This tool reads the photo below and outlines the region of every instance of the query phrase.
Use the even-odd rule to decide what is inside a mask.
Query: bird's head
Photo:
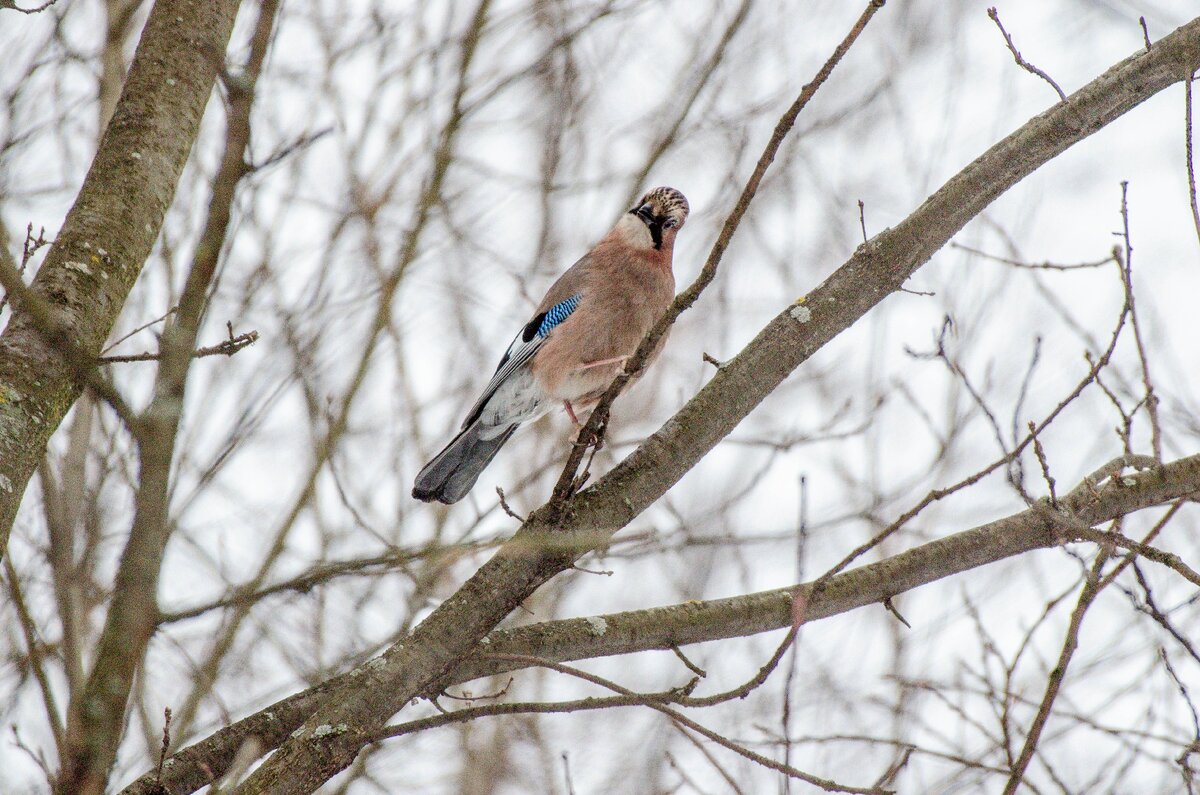
[[[637,247],[671,251],[675,236],[688,217],[689,207],[687,200],[681,192],[671,187],[659,187],[649,190],[622,218],[617,227],[626,243]]]

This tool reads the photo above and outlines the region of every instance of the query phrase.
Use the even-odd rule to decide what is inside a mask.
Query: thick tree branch
[[[193,144],[231,32],[238,3],[234,0],[159,0],[149,16],[121,98],[78,195],[30,289],[56,310],[80,350],[92,358],[97,356],[151,250]],[[35,318],[16,311],[0,339],[0,555],[6,548],[10,529],[29,479],[42,457],[47,441],[80,394],[81,384],[74,369],[45,338]]]
[[[802,362],[893,292],[970,220],[1032,171],[1165,88],[1187,78],[1200,64],[1200,17],[1156,43],[1151,51],[1135,54],[997,144],[944,185],[895,228],[877,235],[812,293],[784,310],[674,417],[596,485],[572,497],[561,510],[534,512],[515,537],[403,641],[357,669],[350,685],[336,690],[303,726],[237,790],[241,793],[307,793],[349,764],[378,728],[406,703],[440,681],[493,628],[536,589],[631,521],[697,463]],[[316,732],[319,726],[338,726],[337,732]]]
[[[1108,534],[1084,529],[1190,495],[1200,495],[1200,454],[1132,475],[1101,482],[1088,478],[1061,502],[1061,522],[1042,505],[917,547],[880,562],[862,566],[830,578],[815,592],[814,583],[721,599],[582,618],[559,620],[495,631],[434,687],[441,688],[523,668],[498,662],[496,655],[525,655],[561,663],[747,636],[790,627],[793,621],[793,598],[800,593],[807,601],[805,620],[809,622],[840,615],[944,578],[1034,550],[1077,540],[1127,546],[1127,540],[1113,541]],[[225,770],[247,737],[257,737],[265,749],[275,748],[295,730],[320,702],[322,696],[358,678],[353,672],[274,704],[175,754],[163,771],[163,783],[171,793],[191,793]],[[158,783],[154,773],[148,773],[123,791],[123,795],[152,795]],[[1069,515],[1071,528],[1062,527]]]
[[[376,350],[386,337],[386,331],[392,323],[394,299],[407,273],[421,251],[421,243],[443,199],[443,190],[455,159],[456,147],[468,110],[464,102],[472,74],[471,66],[487,25],[491,0],[478,0],[469,28],[461,42],[461,53],[448,117],[441,126],[429,171],[423,181],[419,199],[415,202],[400,251],[393,267],[382,277],[371,323],[338,406],[331,411],[327,429],[316,445],[314,460],[309,464],[297,497],[271,532],[269,546],[251,577],[238,588],[239,595],[256,593],[268,580],[274,567],[286,550],[289,537],[300,519],[310,508],[320,479],[327,470],[340,441],[351,426],[352,410],[365,389]],[[186,732],[207,695],[251,610],[254,601],[238,599],[223,617],[222,625],[197,667],[198,674],[192,688],[177,713],[176,724],[180,732]]]
[[[231,216],[236,187],[247,170],[244,158],[250,135],[250,120],[256,82],[265,60],[277,12],[277,0],[262,0],[244,75],[226,81],[230,98],[224,153],[216,174],[207,216],[177,311],[164,332],[153,398],[138,422],[139,481],[133,523],[116,576],[114,592],[87,684],[68,712],[67,744],[55,790],[63,795],[99,795],[103,793],[124,729],[126,705],[135,675],[158,621],[157,585],[170,527],[168,508],[172,464],[194,349]]]

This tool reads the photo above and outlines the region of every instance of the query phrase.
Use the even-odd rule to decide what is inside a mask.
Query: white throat
[[[653,239],[647,226],[641,219],[631,213],[624,213],[616,224],[615,230],[622,242],[634,248],[653,249]]]

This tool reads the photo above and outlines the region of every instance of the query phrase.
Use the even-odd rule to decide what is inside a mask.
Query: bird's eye
[[[668,217],[663,223],[663,228],[674,228],[678,225],[676,219],[672,217]]]

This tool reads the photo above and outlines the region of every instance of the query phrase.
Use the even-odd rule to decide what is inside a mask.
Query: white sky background
[[[496,509],[495,484],[522,514],[544,502],[568,446],[569,422],[558,413],[515,437],[465,501],[444,512],[408,498],[415,470],[440,447],[549,282],[609,229],[633,192],[664,183],[683,190],[694,210],[675,248],[677,285],[690,283],[778,117],[862,11],[858,2],[757,2],[729,47],[728,60],[686,119],[679,137],[641,185],[630,183],[739,3],[629,2],[589,28],[548,73],[573,72],[574,108],[527,69],[555,34],[532,23],[526,4],[497,3],[473,66],[465,120],[444,195],[393,303],[394,333],[378,349],[334,464],[351,513],[326,469],[315,509],[302,512],[269,581],[299,573],[316,561],[383,555],[389,546],[508,535],[516,524]],[[341,401],[377,301],[380,269],[394,268],[456,79],[458,39],[472,12],[462,4],[289,2],[259,94],[253,152],[260,159],[301,135],[332,127],[329,135],[248,183],[202,344],[222,338],[226,319],[263,337],[240,355],[196,363],[173,510],[179,524],[159,591],[166,611],[202,604],[250,577],[303,484],[327,416],[314,426],[287,337],[295,335],[317,412]],[[998,414],[1009,444],[1017,389],[1040,337],[1040,360],[1018,421],[1041,420],[1087,372],[1082,353],[1104,349],[1122,299],[1114,267],[1065,273],[1019,271],[947,247],[908,283],[931,296],[896,294],[807,363],[671,492],[623,533],[754,540],[589,561],[613,576],[564,575],[510,620],[521,623],[731,595],[793,584],[799,476],[807,476],[813,532],[804,567],[811,578],[926,494],[968,475],[1001,455],[990,426],[940,362],[914,359],[905,350],[931,351],[946,314],[956,322],[947,347]],[[712,374],[701,353],[729,359],[775,314],[842,264],[861,239],[857,201],[864,201],[868,235],[897,222],[976,155],[1057,100],[1051,87],[1016,66],[981,3],[891,0],[800,118],[704,298],[682,318],[654,370],[617,404],[611,439],[632,443],[658,428]],[[1128,180],[1135,288],[1160,398],[1167,460],[1196,452],[1200,431],[1200,246],[1191,219],[1183,154],[1183,88],[1177,85],[1073,148],[1002,197],[955,240],[1006,257],[1067,263],[1104,259],[1116,241],[1122,180]],[[1050,598],[1074,583],[1080,563],[1060,549],[980,569],[898,598],[909,632],[879,610],[864,610],[805,628],[799,650],[793,735],[891,734],[897,687],[887,674],[974,688],[983,653],[968,601],[1007,658]],[[349,655],[372,651],[407,623],[412,578],[399,573],[264,601],[242,630],[194,738],[330,673]],[[628,710],[541,718],[524,723],[502,792],[564,792],[559,753],[568,752],[575,792],[657,792],[680,782],[662,759],[669,752],[703,792],[724,791],[713,768],[655,714]],[[1191,719],[1152,649],[1165,644],[1183,681],[1200,694],[1200,670],[1114,588],[1090,613],[1060,707],[1186,743]],[[81,181],[95,138],[94,77],[78,65],[43,69],[28,98],[0,122],[3,139],[32,135],[0,162],[0,209],[15,238],[28,222],[55,230]],[[1143,45],[1139,14],[1157,39],[1192,17],[1191,2],[998,2],[1018,49],[1070,93]],[[119,324],[126,331],[162,314],[179,288],[223,125],[215,102],[162,239]],[[360,781],[350,791],[457,792],[464,735],[449,729],[383,746],[368,762],[379,789]],[[1042,437],[1061,492],[1121,451],[1108,401],[1093,388]],[[205,618],[171,625],[153,643],[145,683],[151,720],[182,699],[218,622]],[[884,547],[890,553],[1021,510],[1021,499],[999,474],[930,510]],[[66,0],[39,16],[0,15],[0,52],[14,65],[62,54],[45,43],[56,14],[80,53],[99,51],[94,8]],[[1052,720],[1044,749],[1069,791],[1082,791],[1115,752],[1112,740]],[[846,743],[797,746],[792,763],[820,775],[864,786],[895,759],[890,747]],[[979,751],[990,740],[928,695],[913,694],[905,739],[953,753]],[[783,670],[753,697],[692,716],[752,745],[778,728]],[[779,641],[777,634],[688,650],[710,674],[700,688],[712,693],[750,677]],[[36,689],[6,662],[0,669],[0,710],[29,746],[54,751]],[[629,686],[661,689],[689,678],[671,655],[650,654],[584,664]],[[899,781],[903,792],[963,792],[999,781],[919,754]],[[1062,640],[1073,592],[1028,651],[1014,688],[1036,703]],[[38,572],[45,537],[32,488],[10,546],[17,570]],[[7,733],[0,741],[3,790],[35,791],[40,774]],[[1141,373],[1128,335],[1106,380],[1131,406],[1139,397]],[[111,566],[128,525],[129,489],[105,486]],[[518,675],[512,697],[578,697],[577,684],[530,673]],[[777,776],[714,748],[749,793],[777,791]],[[1196,510],[1185,509],[1160,546],[1196,561]],[[445,598],[486,556],[469,553],[427,587],[426,606]],[[1179,785],[1148,764],[1102,786],[1148,793]],[[542,203],[544,140],[560,122],[564,144],[550,206]],[[131,731],[114,782],[122,784],[145,769],[141,725]],[[742,442],[852,431],[849,437],[776,452]],[[1160,606],[1182,605],[1195,593],[1153,569]],[[126,364],[121,388],[144,402],[153,367]],[[47,637],[57,636],[46,579],[29,591]],[[379,201],[375,227],[340,220],[350,206]],[[572,26],[591,16],[592,3],[548,4]],[[952,694],[969,715],[995,727],[985,700]],[[200,477],[236,435],[244,437],[208,483]],[[961,433],[941,452],[935,434],[956,416]],[[1034,458],[1026,457],[1027,488],[1044,493]],[[1194,605],[1172,613],[1179,627],[1197,628]],[[132,353],[154,346],[145,333],[121,346]],[[1134,446],[1149,449],[1144,416],[1138,416]],[[1149,515],[1127,523],[1129,536],[1153,522]],[[1034,710],[1017,708],[1017,725],[1026,728]],[[1065,322],[1049,294],[1090,337]],[[472,744],[494,731],[481,722]]]

